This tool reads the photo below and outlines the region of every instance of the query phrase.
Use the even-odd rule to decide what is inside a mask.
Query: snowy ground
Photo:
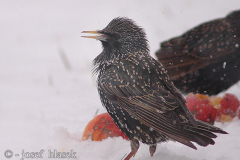
[[[164,1],[160,0],[150,1],[145,0],[118,1],[64,0],[0,0],[0,96],[0,159],[5,159],[4,152],[8,149],[12,150],[14,155],[11,160],[19,160],[22,156],[22,151],[29,152],[38,152],[43,149],[43,159],[48,159],[48,150],[69,151],[74,149],[79,160],[95,160],[120,159],[130,151],[130,143],[119,138],[111,139],[100,142],[81,141],[81,136],[86,125],[94,116],[98,109],[100,114],[105,111],[100,102],[96,89],[95,78],[91,74],[91,61],[101,52],[101,46],[99,42],[93,40],[81,38],[81,31],[101,29],[107,25],[115,16],[126,16],[133,19],[146,30],[151,48],[151,53],[154,57],[154,53],[158,48],[160,42],[181,34],[185,31],[203,22],[216,18],[223,17],[231,11],[239,8],[240,0],[215,0],[207,1],[174,0]],[[184,160],[201,159],[222,160],[234,160],[239,158],[240,144],[240,122],[236,119],[231,123],[215,124],[230,133],[227,135],[219,135],[214,146],[201,147],[196,151],[177,143],[171,142],[159,144],[154,157],[150,158],[148,146],[141,144],[139,151],[133,159],[140,160],[153,159]],[[235,94],[240,98],[239,86],[235,85],[226,92]],[[59,53],[65,53],[71,65],[66,68]]]

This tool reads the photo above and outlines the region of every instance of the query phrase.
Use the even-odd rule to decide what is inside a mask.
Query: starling
[[[196,143],[202,146],[206,146],[215,142],[211,139],[218,137],[211,132],[226,134],[226,132],[216,127],[198,120],[194,119],[192,115],[186,106],[186,101],[173,84],[166,72],[161,63],[152,58],[149,53],[148,44],[144,30],[138,26],[130,19],[123,17],[119,17],[112,20],[103,30],[93,31],[83,31],[83,33],[95,33],[95,36],[82,36],[86,38],[93,38],[101,41],[104,50],[93,60],[94,67],[93,71],[98,74],[97,82],[99,95],[102,103],[120,130],[130,139],[131,145],[131,151],[125,159],[126,160],[130,159],[137,151],[139,147],[139,141],[149,145],[150,154],[152,157],[156,149],[157,143],[172,140],[179,142],[196,150],[196,148],[191,141]]]
[[[156,52],[157,58],[163,65],[168,72],[168,74],[177,88],[186,93],[190,92],[213,95],[217,94],[227,89],[240,80],[240,10],[233,12],[224,18],[211,21],[200,25],[190,30],[179,37],[174,38],[161,44],[161,49]]]

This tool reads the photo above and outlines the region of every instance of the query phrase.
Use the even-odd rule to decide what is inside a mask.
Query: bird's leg
[[[156,150],[156,146],[157,147],[155,143],[154,145],[150,145],[149,148],[150,153],[151,157],[153,156]]]
[[[128,160],[137,153],[139,146],[139,141],[135,139],[133,139],[129,142],[131,142],[131,151],[128,155],[124,160]]]

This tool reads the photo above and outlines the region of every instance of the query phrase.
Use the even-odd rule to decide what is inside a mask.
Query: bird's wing
[[[202,24],[187,32],[181,36],[162,43],[161,45],[161,49],[156,53],[159,61],[161,62],[168,71],[169,75],[172,79],[177,78],[184,75],[197,70],[210,64],[217,63],[224,60],[226,56],[235,51],[236,49],[236,44],[240,42],[240,39],[236,35],[240,33],[240,11],[231,13],[227,18],[212,21]]]
[[[148,69],[140,69],[133,65],[132,66],[128,64],[129,65],[122,65],[126,67],[121,69],[121,66],[114,66],[108,67],[104,73],[99,78],[99,86],[106,96],[111,102],[116,104],[125,110],[131,115],[147,126],[152,128],[162,134],[188,146],[196,149],[194,145],[190,142],[191,138],[188,132],[183,129],[182,123],[187,123],[191,124],[187,115],[188,113],[184,112],[186,105],[179,102],[179,98],[171,90],[175,88],[172,83],[167,84],[164,80],[168,78],[164,74],[155,74],[153,69],[150,73]]]

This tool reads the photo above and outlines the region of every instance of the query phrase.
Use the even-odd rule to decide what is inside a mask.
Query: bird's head
[[[82,37],[89,38],[93,38],[101,41],[103,46],[103,53],[109,57],[122,55],[127,54],[129,54],[141,51],[142,52],[147,52],[148,50],[148,43],[146,37],[146,35],[143,29],[135,24],[135,22],[130,19],[123,17],[119,17],[114,19],[102,30],[94,31],[84,31],[81,33],[88,33],[97,34],[94,36],[84,36]]]

